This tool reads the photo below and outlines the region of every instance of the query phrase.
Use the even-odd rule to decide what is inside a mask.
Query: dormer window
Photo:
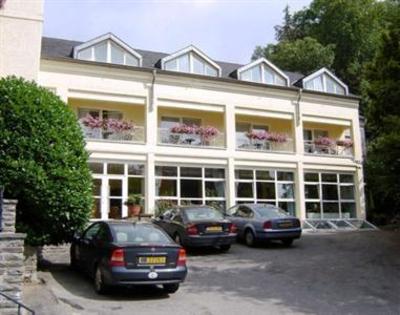
[[[268,84],[284,86],[289,86],[289,80],[287,76],[279,69],[270,62],[263,58],[261,58],[249,64],[238,69],[238,78],[241,80]]]
[[[129,46],[115,36],[111,34],[106,34],[104,35],[82,44],[74,48],[74,58],[84,60],[99,62],[118,64],[122,65],[137,66],[141,66],[142,57],[135,51]]]
[[[340,80],[328,70],[325,68],[323,68],[303,79],[303,86],[305,89],[324,92],[343,95],[348,95],[348,87]]]
[[[221,70],[218,64],[217,64],[199,50],[193,46],[190,46],[186,48],[162,59],[161,64],[163,69],[173,71],[184,72],[198,74],[212,76],[220,76]]]

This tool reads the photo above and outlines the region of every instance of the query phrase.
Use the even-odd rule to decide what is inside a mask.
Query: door
[[[232,218],[234,219],[233,222],[237,226],[238,230],[238,235],[243,236],[244,231],[245,227],[249,221],[253,218],[254,215],[251,209],[246,206],[240,205],[239,205],[236,212],[233,214]]]
[[[125,181],[127,180],[123,177],[113,176],[109,176],[105,179],[107,190],[106,200],[105,204],[107,216],[108,219],[120,219],[127,216],[127,210],[123,203],[126,198],[126,194],[125,190],[126,186]]]
[[[79,250],[78,254],[80,263],[81,265],[86,271],[91,272],[91,263],[92,265],[91,258],[93,256],[95,252],[95,245],[94,241],[95,237],[99,230],[101,226],[101,223],[95,223],[86,230],[80,240],[79,245]]]

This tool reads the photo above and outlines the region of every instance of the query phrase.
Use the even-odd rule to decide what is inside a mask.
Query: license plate
[[[282,222],[284,223],[280,223],[279,226],[279,227],[284,228],[286,228],[293,227],[293,223],[291,222]]]
[[[207,227],[206,230],[208,232],[222,232],[222,227],[220,226],[209,226],[211,227]]]
[[[146,265],[165,265],[166,263],[166,257],[164,256],[148,256],[144,257],[139,257],[139,264]]]

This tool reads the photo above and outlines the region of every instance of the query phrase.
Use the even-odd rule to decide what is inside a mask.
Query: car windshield
[[[150,225],[132,224],[117,224],[112,226],[113,231],[114,229],[115,241],[118,243],[146,244],[168,244],[172,241],[167,237],[165,233],[155,227]]]
[[[288,213],[287,213],[279,208],[271,206],[259,205],[257,206],[254,207],[254,208],[261,217],[266,218],[272,219],[275,218],[283,218],[288,216]]]
[[[189,221],[194,221],[213,220],[222,220],[223,218],[222,214],[216,210],[211,208],[191,208],[189,209],[185,209],[186,215]]]

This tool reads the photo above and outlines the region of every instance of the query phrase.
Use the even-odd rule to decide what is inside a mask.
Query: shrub
[[[17,214],[17,231],[27,233],[27,243],[34,246],[49,244],[58,244],[70,240],[75,230],[83,227],[88,222],[92,202],[91,185],[91,177],[87,163],[88,155],[85,150],[85,145],[82,133],[73,112],[56,95],[44,88],[38,86],[34,83],[13,77],[0,79],[0,184],[4,186],[6,198],[18,199]]]

